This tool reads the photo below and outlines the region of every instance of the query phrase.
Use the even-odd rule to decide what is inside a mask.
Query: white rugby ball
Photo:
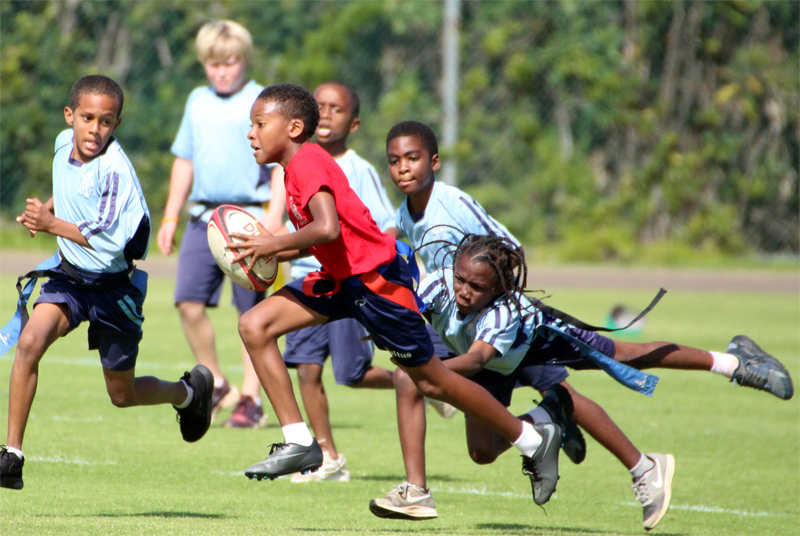
[[[247,268],[250,257],[234,263],[233,259],[240,254],[240,250],[236,248],[227,249],[225,245],[242,242],[242,239],[231,237],[231,233],[236,233],[253,236],[260,234],[257,218],[242,208],[232,205],[222,205],[214,209],[207,228],[208,241],[211,252],[220,269],[236,283],[243,287],[251,290],[262,291],[270,287],[273,283],[276,277],[278,269],[278,263],[275,257],[257,259],[252,271]]]

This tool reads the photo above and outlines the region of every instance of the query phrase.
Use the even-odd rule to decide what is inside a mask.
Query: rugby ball
[[[247,269],[250,257],[234,263],[233,259],[240,254],[240,250],[236,248],[228,249],[224,246],[244,241],[242,239],[232,237],[231,233],[236,233],[253,236],[260,234],[258,219],[242,208],[232,205],[222,205],[214,209],[207,228],[208,243],[212,254],[220,269],[236,283],[241,286],[250,290],[263,291],[272,286],[278,271],[278,262],[274,256],[266,259],[262,258],[257,260],[252,270]]]

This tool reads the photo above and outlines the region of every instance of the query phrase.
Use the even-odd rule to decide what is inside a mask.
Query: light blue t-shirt
[[[117,141],[112,137],[104,154],[85,164],[71,158],[73,146],[73,130],[69,129],[60,133],[56,140],[53,167],[53,192],[55,217],[76,225],[94,250],[88,249],[62,237],[57,238],[59,248],[66,260],[78,267],[91,272],[120,272],[129,266],[124,255],[124,248],[134,236],[144,217],[151,218],[134,168]],[[146,257],[147,244],[142,246]]]
[[[237,93],[228,97],[219,97],[211,85],[194,89],[188,98],[180,128],[171,149],[174,155],[192,161],[194,174],[189,200],[196,203],[209,202],[213,204],[228,202],[239,204],[261,204],[269,200],[271,196],[269,177],[271,167],[260,166],[255,162],[247,135],[250,129],[250,109],[263,88],[251,80]],[[263,208],[256,206],[244,206],[258,218],[263,217]],[[195,206],[189,212],[198,217],[205,208]]]
[[[443,241],[457,245],[466,233],[503,236],[509,238],[518,246],[519,243],[504,226],[495,220],[469,195],[455,187],[447,185],[437,180],[434,184],[429,201],[421,218],[415,221],[408,212],[408,198],[402,203],[395,216],[395,225],[408,241],[421,260],[425,269],[429,273],[452,264],[453,247],[443,247]]]
[[[486,364],[485,368],[506,375],[513,373],[527,353],[534,336],[534,329],[541,320],[541,313],[533,308],[525,297],[520,297],[520,302],[524,310],[521,317],[516,306],[508,302],[505,297],[500,297],[483,310],[464,316],[458,310],[453,289],[453,271],[451,267],[431,272],[419,285],[418,294],[427,307],[425,311],[431,313],[432,326],[448,348],[457,355],[465,354],[475,341],[483,341],[496,349],[499,354]]]
[[[344,154],[335,160],[342,169],[347,177],[351,187],[367,207],[379,228],[383,231],[394,225],[394,209],[389,200],[385,189],[375,168],[368,162],[362,158],[353,150],[349,150]],[[293,279],[303,278],[309,273],[320,269],[320,263],[312,256],[292,261],[291,275]],[[287,226],[293,231],[290,221]]]

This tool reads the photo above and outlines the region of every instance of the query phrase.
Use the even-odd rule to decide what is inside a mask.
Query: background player
[[[135,368],[144,317],[141,309],[145,298],[147,274],[133,267],[133,260],[146,257],[150,235],[150,216],[135,171],[113,134],[120,123],[124,97],[120,85],[105,76],[92,75],[81,78],[73,85],[64,115],[69,128],[56,138],[53,166],[53,197],[45,203],[37,199],[28,199],[25,213],[16,219],[32,232],[45,232],[57,236],[61,263],[48,271],[50,279],[42,288],[29,320],[20,334],[10,378],[7,445],[0,450],[0,487],[22,490],[23,438],[38,382],[38,365],[47,349],[59,338],[72,331],[83,321],[89,321],[89,349],[98,349],[108,394],[116,407],[173,404],[177,409],[183,438],[189,442],[199,440],[209,428],[213,377],[206,367],[198,365],[178,382],[168,382],[151,376],[135,377]]]
[[[225,427],[262,427],[266,420],[261,403],[259,382],[246,351],[242,348],[244,376],[241,393],[229,384],[219,366],[215,342],[214,328],[206,312],[206,307],[215,307],[219,301],[224,276],[214,260],[208,247],[206,226],[212,209],[222,204],[234,204],[245,208],[263,221],[269,231],[280,229],[283,210],[282,180],[270,181],[270,170],[253,162],[246,139],[250,107],[262,88],[253,81],[246,81],[245,72],[252,52],[252,40],[249,32],[240,24],[230,21],[207,22],[199,31],[196,40],[197,54],[211,85],[197,88],[189,96],[179,130],[172,147],[175,158],[172,169],[169,195],[158,237],[158,246],[165,255],[171,255],[179,218],[187,197],[193,204],[180,247],[175,298],[184,333],[197,362],[208,367],[214,375],[213,415],[222,408],[238,404]],[[265,293],[248,290],[233,284],[233,303],[241,315],[263,299]],[[273,197],[277,200],[265,214],[262,205]]]

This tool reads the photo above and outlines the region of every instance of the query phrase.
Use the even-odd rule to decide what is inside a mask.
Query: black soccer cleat
[[[24,463],[24,458],[20,458],[15,454],[9,451],[5,445],[0,448],[0,487],[9,489],[20,490],[23,488],[22,470]]]
[[[274,479],[278,477],[295,473],[303,473],[318,470],[323,462],[323,453],[316,439],[315,438],[310,446],[281,443],[272,444],[269,455],[266,459],[251,466],[244,473],[250,479],[255,478],[260,481],[264,478]]]
[[[551,496],[555,492],[557,482],[559,478],[558,469],[558,456],[561,445],[562,429],[558,424],[553,423],[533,424],[535,430],[542,436],[542,443],[531,457],[523,455],[522,472],[529,477],[531,482],[534,502],[540,506],[548,502]]]
[[[775,358],[761,349],[754,341],[743,335],[736,335],[728,346],[728,352],[738,358],[740,364],[735,370],[731,379],[734,384],[750,387],[768,392],[784,400],[790,400],[793,395],[793,383],[787,369]]]
[[[191,372],[186,372],[182,378],[194,391],[192,402],[184,409],[175,408],[177,412],[177,419],[180,424],[180,429],[184,440],[188,442],[195,442],[202,438],[210,427],[212,412],[212,399],[214,379],[210,370],[202,365],[196,365]]]
[[[564,433],[562,448],[573,463],[580,464],[585,460],[587,447],[583,434],[573,418],[574,408],[572,398],[568,390],[561,385],[557,384],[547,390],[546,395],[540,404],[550,416],[553,422],[561,426]]]

